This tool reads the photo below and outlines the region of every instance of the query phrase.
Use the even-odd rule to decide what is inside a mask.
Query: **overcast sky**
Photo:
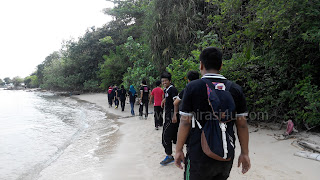
[[[25,77],[29,75],[36,70],[36,66],[42,62],[52,52],[60,49],[63,40],[68,40],[72,37],[77,38],[85,33],[86,29],[93,26],[100,27],[110,21],[112,18],[102,13],[102,8],[112,7],[113,4],[104,0],[2,0],[0,3],[0,79],[7,77],[12,78],[16,76]]]

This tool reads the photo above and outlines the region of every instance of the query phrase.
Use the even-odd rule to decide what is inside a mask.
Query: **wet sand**
[[[121,112],[120,108],[116,109],[108,107],[107,98],[107,94],[98,93],[96,94],[86,94],[74,97],[96,104],[102,107],[109,113],[119,116],[118,120],[121,124],[118,132],[119,140],[115,145],[115,149],[108,159],[106,159],[102,166],[98,171],[102,175],[100,179],[120,180],[124,179],[167,180],[171,180],[183,179],[183,170],[179,169],[172,164],[163,167],[159,163],[165,156],[164,150],[161,143],[162,128],[158,131],[154,129],[153,114],[149,114],[148,119],[141,120],[138,116],[130,117],[130,105],[126,104],[125,112]],[[239,143],[237,143],[236,153],[237,153],[229,179],[233,180],[246,179],[306,179],[315,180],[319,179],[320,162],[295,156],[293,154],[301,149],[291,144],[297,139],[291,139],[279,141],[274,138],[274,134],[282,134],[284,130],[280,131],[271,130],[249,126],[250,136],[250,155],[252,167],[250,171],[244,175],[241,173],[241,169],[237,167],[237,159],[240,149]],[[319,135],[301,134],[306,138],[319,143],[320,139]],[[136,116],[138,113],[138,105],[136,105],[135,110]],[[149,105],[149,112],[153,111],[153,107]],[[175,150],[175,145],[172,149]]]

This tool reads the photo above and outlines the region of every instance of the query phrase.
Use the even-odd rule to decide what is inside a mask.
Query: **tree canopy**
[[[292,119],[302,125],[315,125],[320,123],[320,71],[320,42],[320,1],[314,0],[307,1],[303,0],[290,1],[280,0],[271,1],[263,0],[246,0],[242,1],[230,0],[209,0],[205,1],[197,0],[112,0],[115,6],[111,9],[104,8],[104,13],[113,17],[112,21],[102,27],[90,27],[82,37],[64,42],[61,50],[53,52],[38,66],[35,74],[26,79],[28,84],[54,90],[101,91],[114,84],[123,85],[127,88],[132,84],[138,87],[144,78],[151,87],[163,71],[169,71],[173,77],[173,82],[179,90],[184,89],[186,82],[186,75],[189,70],[198,70],[200,51],[209,46],[219,47],[223,51],[224,65],[221,73],[242,86],[247,98],[249,112],[266,112],[269,117],[248,117],[253,120],[276,121]]]

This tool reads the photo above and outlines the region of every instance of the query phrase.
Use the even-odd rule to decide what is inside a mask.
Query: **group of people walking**
[[[166,166],[174,161],[176,166],[182,169],[181,161],[185,163],[185,168],[184,178],[189,180],[228,179],[231,170],[234,158],[235,138],[234,126],[236,126],[241,148],[241,152],[238,161],[238,166],[242,165],[242,173],[246,173],[251,167],[248,148],[249,134],[246,120],[247,112],[246,101],[241,88],[239,85],[228,80],[223,76],[219,72],[222,66],[222,53],[218,48],[212,47],[208,47],[201,52],[200,57],[200,65],[199,70],[203,78],[199,79],[200,74],[196,71],[191,71],[187,73],[188,85],[179,93],[173,84],[170,73],[164,72],[161,76],[160,80],[156,81],[156,87],[151,91],[147,85],[146,81],[142,81],[142,85],[140,89],[139,112],[141,119],[143,115],[143,107],[145,107],[145,118],[148,118],[148,104],[152,104],[152,99],[154,99],[154,123],[156,131],[163,125],[162,138],[162,143],[166,157],[159,163]],[[114,100],[117,109],[118,105],[117,98],[121,101],[122,112],[124,109],[124,103],[126,95],[126,91],[122,85],[120,90],[115,86],[108,89],[110,108]],[[137,93],[131,84],[129,92],[131,107],[131,114],[134,115],[134,104]],[[173,156],[172,144],[176,144],[176,149],[175,156]],[[186,157],[183,151],[183,146],[187,143],[187,150]],[[165,114],[163,119],[163,109]]]
[[[123,85],[122,84],[120,90],[115,84],[114,86],[110,86],[108,89],[108,98],[109,108],[111,108],[114,102],[115,106],[115,109],[117,109],[119,105],[119,100],[120,102],[121,109],[123,112],[125,108],[125,104],[127,96],[129,96],[129,100],[131,107],[131,114],[134,115],[135,115],[134,108],[134,104],[136,100],[137,94],[135,89],[133,85],[131,85],[129,90],[128,93],[128,94]]]
[[[108,98],[109,108],[112,107],[113,103],[115,104],[115,108],[117,109],[119,105],[119,100],[120,102],[120,103],[122,111],[124,111],[126,98],[127,96],[127,91],[125,90],[123,84],[119,90],[116,85],[114,86],[110,86],[108,90]],[[130,90],[129,91],[130,93]]]
[[[130,85],[130,87],[128,93],[127,92],[122,84],[120,90],[115,84],[114,86],[110,86],[108,89],[108,98],[109,108],[111,108],[114,102],[115,106],[115,109],[117,109],[119,105],[119,100],[120,102],[121,110],[124,111],[125,107],[125,103],[128,96],[131,108],[131,115],[135,117],[134,104],[136,103],[137,93],[133,85]],[[143,108],[145,105],[145,118],[149,117],[148,116],[148,107],[150,90],[148,86],[147,87],[146,82],[147,81],[143,80],[142,85],[140,89],[140,94],[141,94],[139,102],[139,116],[143,117]]]

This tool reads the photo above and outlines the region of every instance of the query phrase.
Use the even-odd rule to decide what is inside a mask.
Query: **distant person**
[[[143,106],[145,106],[145,112],[146,110],[145,119],[147,119],[148,115],[148,105],[149,99],[150,89],[147,85],[145,80],[143,80],[142,83],[142,85],[140,89],[140,104],[139,111],[139,115],[142,119],[143,113]]]
[[[165,106],[165,122],[163,127],[162,138],[162,143],[165,150],[166,156],[164,160],[159,163],[162,165],[166,165],[173,162],[174,161],[174,157],[172,155],[172,143],[176,143],[177,137],[178,125],[177,121],[172,120],[174,108],[173,102],[173,98],[178,95],[178,91],[177,90],[171,83],[171,74],[167,72],[164,72],[161,76],[162,85],[165,87],[164,92],[165,98],[162,102],[162,108],[164,104]]]
[[[117,109],[119,104],[118,93],[118,89],[116,85],[115,85],[113,89],[114,95],[114,96],[115,109]]]
[[[136,91],[133,85],[130,85],[130,88],[128,93],[129,95],[129,99],[131,107],[131,115],[134,116],[135,116],[134,108],[134,104],[136,100],[137,95],[136,92]]]
[[[184,179],[197,180],[219,179],[224,180],[228,178],[233,164],[234,156],[234,143],[235,137],[233,128],[235,123],[237,128],[237,132],[241,148],[241,152],[238,161],[238,166],[242,165],[242,173],[246,173],[251,167],[248,148],[249,136],[246,118],[247,114],[246,100],[240,86],[228,80],[223,76],[219,74],[222,66],[222,54],[219,49],[212,47],[208,47],[201,52],[200,57],[200,70],[202,79],[192,81],[186,86],[183,97],[180,114],[181,118],[176,149],[175,162],[176,166],[182,169],[181,161],[185,161],[185,174]],[[186,160],[183,151],[183,146],[189,134],[189,138]]]
[[[125,90],[123,85],[121,85],[121,89],[117,91],[119,92],[118,93],[121,104],[120,103],[122,111],[124,111],[126,98],[126,90]]]
[[[178,95],[175,99],[174,102],[174,112],[173,121],[177,121],[176,118],[179,118],[179,106],[183,97],[184,92],[184,88]],[[188,83],[192,82],[191,81],[199,79],[200,74],[198,73],[200,72],[194,71],[189,71],[187,74]]]
[[[121,106],[120,101],[120,94],[121,88],[117,88],[116,95],[118,105],[117,108],[119,107],[119,103]]]
[[[157,80],[159,81],[156,81],[156,85],[157,87],[152,90],[149,102],[150,105],[152,100],[154,97],[154,113],[155,129],[158,130],[159,128],[159,126],[163,126],[163,108],[161,107],[161,103],[164,98],[164,92],[162,88],[161,87],[161,81]]]
[[[113,89],[112,85],[110,86],[109,87],[107,92],[108,94],[108,98],[109,108],[112,107],[114,97],[113,93]]]

